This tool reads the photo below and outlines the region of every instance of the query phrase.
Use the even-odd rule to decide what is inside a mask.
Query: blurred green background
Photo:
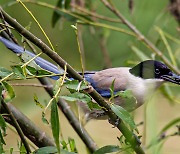
[[[119,32],[106,29],[89,26],[81,26],[82,38],[84,48],[85,60],[84,58],[86,70],[100,70],[106,68],[100,44],[101,36],[105,36],[106,42],[105,47],[108,52],[113,67],[124,66],[131,66],[141,60],[132,49],[133,45],[151,58],[155,55],[136,38]],[[161,28],[164,31],[179,39],[178,24],[173,16],[169,13],[168,8],[169,0],[150,0],[134,0],[134,6],[132,14],[128,7],[128,0],[120,0],[114,2],[116,6],[131,23],[133,24],[150,40],[169,57],[168,53],[161,39],[159,34],[155,29],[156,26]],[[58,54],[77,70],[80,71],[81,67],[76,38],[75,33],[71,25],[76,23],[67,21],[66,19],[61,19],[53,29],[51,21],[52,18],[53,10],[48,8],[43,7],[32,4],[25,3],[35,16],[52,42]],[[180,105],[171,101],[171,102],[163,96],[159,89],[150,101],[135,111],[133,113],[136,123],[143,122],[146,116],[146,139],[144,139],[147,145],[169,121],[180,116]],[[44,131],[51,135],[50,126],[44,124],[41,120],[41,109],[35,105],[33,98],[35,93],[41,102],[48,101],[51,99],[42,88],[22,87],[14,87],[16,92],[16,97],[12,103],[40,127]],[[85,127],[94,140],[95,140],[99,147],[109,144],[118,144],[117,136],[121,136],[118,130],[113,128],[107,121],[90,121]],[[45,38],[37,25],[26,11],[20,4],[17,4],[9,7],[5,7],[5,10],[13,17],[24,26],[27,26],[31,23],[30,31],[48,44]],[[71,137],[75,139],[79,153],[85,153],[86,151],[84,144],[70,126],[64,116],[60,112],[60,124],[64,138]],[[0,66],[7,68],[19,62],[17,56],[0,44]],[[180,139],[176,136],[168,139],[165,143],[162,152],[163,154],[167,154],[171,153],[176,154],[180,153]],[[91,0],[95,10],[102,15],[110,17],[116,17],[99,1],[95,0]],[[9,129],[8,134],[5,138],[7,143],[7,148],[12,147],[16,147],[18,138],[18,136]],[[178,66],[180,66],[180,45],[170,40],[169,43],[175,56]],[[179,100],[180,98],[179,93],[180,87],[170,85],[170,87],[173,92],[175,99]],[[57,0],[41,0],[45,2],[56,6]],[[12,2],[12,0],[1,0],[0,5],[5,6],[8,2]],[[148,153],[154,153],[158,148],[156,146],[148,150]],[[37,83],[37,80],[30,80],[28,81],[21,81],[21,83]],[[111,23],[112,25],[126,29],[128,28],[121,24],[115,24]],[[139,127],[140,131],[140,135],[144,136],[143,131],[143,125]],[[14,34],[20,41],[21,37],[15,31]],[[175,127],[168,132],[175,132]],[[43,57],[52,62],[44,54]],[[146,113],[145,111],[145,107],[147,104]],[[156,59],[160,59],[157,56]],[[108,22],[103,22],[108,24]]]

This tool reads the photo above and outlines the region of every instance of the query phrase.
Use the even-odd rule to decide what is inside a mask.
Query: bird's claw
[[[113,129],[114,128],[118,126],[120,122],[120,118],[116,118],[116,120],[114,121],[109,118],[108,119],[109,123],[113,125]]]

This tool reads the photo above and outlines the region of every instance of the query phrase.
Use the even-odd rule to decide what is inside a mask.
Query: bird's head
[[[158,79],[163,81],[167,81],[180,85],[180,76],[174,73],[164,64],[158,61],[152,60],[147,60],[138,64],[129,70],[131,74],[132,74],[137,77],[139,77],[145,79]]]

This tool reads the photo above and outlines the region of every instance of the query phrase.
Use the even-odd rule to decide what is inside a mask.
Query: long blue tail
[[[42,68],[56,74],[63,74],[64,72],[64,70],[62,69],[60,69],[55,65],[40,57],[37,57],[34,61]],[[13,43],[10,41],[0,36],[0,40],[6,47],[12,51],[17,54],[20,54],[24,52],[33,57],[36,56],[35,54],[31,52],[26,50],[22,47],[17,45],[14,43]],[[95,73],[96,72],[91,71],[93,72],[89,72],[85,73],[85,78],[88,80],[90,80],[91,75]],[[50,77],[55,80],[56,80],[60,77],[57,76],[53,76],[55,77]]]
[[[47,61],[40,57],[37,57],[34,61],[42,68],[49,71],[54,73],[57,74],[63,74],[64,71],[59,69],[57,66]],[[33,57],[36,56],[36,55],[31,52],[26,50],[22,47],[17,45],[2,37],[0,37],[0,41],[9,49],[15,53],[18,54],[20,54],[24,52]],[[59,79],[56,77],[54,78],[52,79]]]

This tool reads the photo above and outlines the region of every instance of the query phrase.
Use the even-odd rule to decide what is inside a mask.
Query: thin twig
[[[54,85],[49,86],[40,84],[30,83],[12,83],[9,85],[14,86],[26,86],[31,87],[29,86],[36,87],[48,88],[52,88],[53,86]]]
[[[27,11],[29,13],[33,19],[35,21],[42,32],[43,34],[46,38],[52,49],[52,50],[56,51],[55,50],[50,40],[42,27],[38,21],[32,13],[25,5],[21,0],[17,0],[17,2],[19,2]]]
[[[82,71],[82,75],[84,79],[84,73],[85,71],[83,59],[81,47],[79,39],[79,33],[78,24],[75,25],[77,26],[71,26],[74,27],[75,32],[76,36],[77,46],[78,44],[78,50],[80,57],[80,62]]]
[[[55,100],[56,100],[58,96],[61,91],[63,85],[66,77],[67,66],[65,65],[64,69],[65,67],[64,72],[62,79],[63,80],[58,80],[61,82],[59,87],[56,93],[51,99],[47,105],[44,110],[44,114],[48,108],[55,98]]]
[[[106,16],[100,15],[94,12],[91,12],[85,9],[74,4],[71,4],[72,7],[80,11],[81,12],[91,16],[95,18],[107,21],[111,22],[120,23],[122,22],[118,19],[116,19],[110,18]]]
[[[10,26],[3,23],[0,23],[1,26],[11,28],[9,29],[14,29],[14,28]]]

